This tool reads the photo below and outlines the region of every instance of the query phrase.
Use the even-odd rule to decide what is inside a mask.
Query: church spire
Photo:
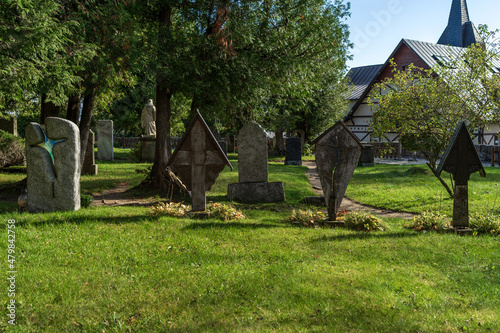
[[[481,42],[481,39],[476,28],[470,20],[466,0],[453,0],[448,24],[437,44],[441,44],[459,47],[467,47],[472,44]]]

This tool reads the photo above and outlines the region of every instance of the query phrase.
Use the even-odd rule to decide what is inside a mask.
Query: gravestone
[[[228,146],[228,152],[233,153],[235,153],[235,144],[234,135],[227,134],[225,137],[225,140]]]
[[[98,150],[97,151],[97,156],[98,160],[110,161],[114,160],[113,143],[114,145],[113,136],[113,120],[99,120],[97,127],[97,135],[98,139],[97,146]]]
[[[302,148],[301,139],[297,137],[293,137],[291,138],[287,138],[286,141],[286,150],[285,165],[302,165]]]
[[[175,150],[168,162],[166,166],[171,166],[174,172],[181,180],[191,194],[192,200],[192,212],[203,212],[206,208],[206,193],[215,182],[218,176],[227,164],[232,170],[232,166],[199,112],[198,111],[188,127],[178,146]]]
[[[457,127],[443,156],[436,172],[439,177],[444,170],[452,175],[455,182],[454,191],[453,227],[457,229],[467,229],[469,225],[468,196],[468,182],[472,173],[479,172],[482,177],[486,177],[486,173],[464,122],[460,122]]]
[[[374,166],[375,162],[374,159],[375,158],[374,153],[374,146],[372,145],[364,145],[365,149],[362,150],[358,165],[361,166]]]
[[[0,117],[0,130],[7,132],[16,136],[18,136],[17,125],[17,118],[15,117],[7,116],[6,118]]]
[[[139,140],[140,144],[140,160],[144,162],[154,162],[156,145],[156,136],[148,135],[142,135]]]
[[[227,142],[224,140],[218,140],[218,143],[220,146],[225,155],[227,156],[228,150]]]
[[[98,171],[98,165],[95,164],[95,155],[94,151],[95,141],[95,135],[93,131],[89,129],[89,135],[87,145],[87,149],[86,149],[84,162],[82,170],[82,174],[89,175],[97,175]]]
[[[72,122],[61,118],[47,117],[45,130],[37,123],[31,123],[27,126],[25,134],[26,138],[27,166],[27,182],[28,210],[32,212],[67,211],[80,209],[80,172],[79,168],[80,158],[80,136],[78,127]]]
[[[228,184],[228,199],[243,202],[268,202],[285,201],[284,187],[282,182],[268,182],[268,163],[267,138],[263,129],[257,124],[252,122],[245,125],[240,132],[238,136],[238,153],[239,183]]]
[[[301,148],[303,149],[305,145],[305,131],[300,129],[294,129],[291,133],[290,137],[296,137],[300,138],[301,142]]]
[[[364,147],[354,134],[350,131],[342,121],[341,120],[313,141],[316,146],[316,162],[328,212],[329,221],[336,221],[336,216],[348,185],[361,154],[361,151]]]

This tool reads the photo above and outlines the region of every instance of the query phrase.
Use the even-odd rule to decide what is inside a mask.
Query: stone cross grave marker
[[[329,221],[336,221],[336,216],[342,202],[347,187],[356,167],[361,154],[361,150],[365,148],[357,138],[346,126],[341,120],[314,140],[313,142],[316,146],[316,162],[323,191],[328,211]]]
[[[113,148],[114,144],[113,139],[113,120],[99,120],[97,126],[97,135],[98,139],[97,146],[98,147],[97,154],[98,160],[105,160],[110,161],[114,160],[114,155]]]
[[[436,172],[438,176],[444,171],[452,174],[455,182],[454,191],[453,224],[454,228],[459,229],[469,228],[468,193],[468,182],[472,173],[479,172],[482,177],[486,177],[486,173],[464,122],[460,122],[457,127],[443,156]]]
[[[181,180],[191,194],[192,198],[192,212],[202,212],[206,210],[206,193],[215,182],[218,176],[223,170],[226,165],[233,169],[231,164],[222,150],[210,129],[205,122],[198,110],[176,149],[169,160],[166,166],[172,166],[174,172]]]
[[[301,139],[297,137],[286,138],[286,150],[285,165],[302,165],[302,146]]]
[[[26,129],[27,174],[28,210],[33,212],[42,211],[67,211],[80,209],[80,172],[79,168],[80,158],[80,136],[78,127],[72,122],[61,118],[50,117],[46,118],[46,131],[37,123],[30,123]]]
[[[257,124],[252,122],[245,125],[240,131],[237,139],[238,147],[238,161],[239,183],[228,184],[228,196],[230,200],[236,200],[242,202],[270,202],[285,201],[284,187],[282,182],[268,182],[268,164],[267,137],[265,131]]]

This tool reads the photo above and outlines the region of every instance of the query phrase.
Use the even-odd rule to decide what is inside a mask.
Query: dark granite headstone
[[[227,157],[228,150],[228,146],[226,141],[224,140],[218,140],[218,142],[222,150]]]
[[[374,147],[371,145],[364,145],[365,149],[362,150],[361,153],[358,165],[363,166],[374,166]]]
[[[4,118],[0,117],[0,130],[2,130],[12,134],[16,136],[18,136],[17,127],[17,118],[15,117],[7,116],[7,118]]]
[[[302,165],[302,154],[301,139],[297,137],[293,137],[291,138],[287,138],[286,141],[286,150],[285,165]]]

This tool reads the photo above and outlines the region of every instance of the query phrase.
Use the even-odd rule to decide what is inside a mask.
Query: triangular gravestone
[[[191,193],[192,199],[192,210],[195,212],[203,212],[206,208],[206,193],[215,182],[218,176],[223,170],[226,165],[233,169],[231,164],[222,150],[216,139],[198,111],[192,120],[180,142],[168,162],[166,166],[172,166],[173,170]]]
[[[316,145],[316,162],[319,174],[320,180],[328,210],[329,221],[336,221],[336,216],[350,180],[353,174],[364,146],[350,130],[346,126],[343,122],[339,121],[312,142]]]
[[[482,177],[486,177],[486,173],[464,122],[460,122],[457,127],[438,167],[437,172],[438,177],[444,171],[452,174],[455,182],[454,191],[453,226],[456,228],[467,228],[469,224],[468,199],[468,182],[472,173],[479,172]]]

